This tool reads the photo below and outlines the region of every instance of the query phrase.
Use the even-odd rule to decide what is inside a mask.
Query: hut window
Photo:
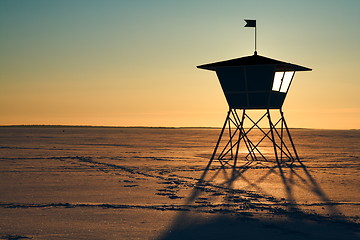
[[[273,84],[272,90],[275,91],[279,91],[285,93],[286,93],[289,87],[294,74],[294,71],[290,71],[292,72],[275,72]]]

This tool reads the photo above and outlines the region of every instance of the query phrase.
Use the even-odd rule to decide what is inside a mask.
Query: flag
[[[243,27],[256,27],[256,20],[244,20],[246,21],[246,25]]]

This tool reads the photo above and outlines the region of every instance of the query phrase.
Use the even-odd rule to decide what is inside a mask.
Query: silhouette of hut
[[[208,70],[215,71],[218,77],[220,82],[230,109],[281,109],[290,86],[296,71],[311,71],[311,69],[301,66],[273,59],[261,56],[260,56],[255,53],[254,55],[223,61],[197,66],[198,68]]]

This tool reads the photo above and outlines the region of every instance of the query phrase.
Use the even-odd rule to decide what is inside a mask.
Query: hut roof
[[[217,68],[226,67],[242,66],[265,65],[275,65],[275,70],[278,71],[311,71],[312,69],[301,66],[269,58],[255,54],[254,55],[233,59],[218,62],[206,64],[198,66],[197,67],[197,68],[209,70],[216,71]]]

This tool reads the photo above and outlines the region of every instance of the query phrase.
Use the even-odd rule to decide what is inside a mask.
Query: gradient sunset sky
[[[215,73],[198,69],[197,65],[250,55],[254,52],[254,36],[252,28],[244,28],[244,19],[257,19],[258,54],[264,56],[312,68],[312,72],[300,72],[296,74],[283,108],[290,127],[353,129],[360,129],[360,13],[360,1],[352,0],[242,1],[183,0],[179,1],[141,0],[132,1],[122,0],[117,1],[69,0],[54,1],[44,0],[0,0],[0,125],[31,124],[97,125],[116,126],[222,126],[228,107]]]

